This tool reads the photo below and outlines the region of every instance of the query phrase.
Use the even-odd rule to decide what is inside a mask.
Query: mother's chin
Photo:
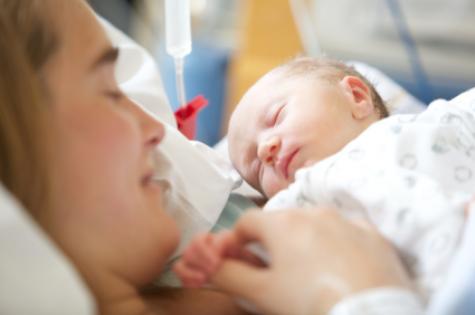
[[[168,222],[161,224],[161,229],[150,235],[151,240],[153,237],[153,242],[141,251],[141,257],[136,260],[135,264],[131,265],[130,271],[136,274],[138,280],[137,285],[145,285],[158,278],[164,271],[165,267],[178,247],[180,239],[180,232],[175,221],[167,215],[168,218],[160,218],[168,221]]]

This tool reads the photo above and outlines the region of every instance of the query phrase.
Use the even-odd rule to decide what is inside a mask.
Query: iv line
[[[176,86],[178,102],[180,106],[185,107],[187,102],[186,101],[186,94],[184,80],[184,58],[182,57],[176,57],[178,58],[174,58],[175,63],[176,79]]]

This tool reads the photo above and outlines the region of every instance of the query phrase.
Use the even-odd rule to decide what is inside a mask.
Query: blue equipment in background
[[[185,78],[185,85],[187,88],[187,94],[190,99],[198,95],[204,95],[209,102],[208,106],[201,111],[198,117],[196,139],[211,146],[217,143],[221,138],[221,124],[223,117],[225,98],[227,72],[229,60],[229,52],[224,49],[216,47],[198,40],[193,41],[192,53],[185,60],[186,75]],[[159,52],[158,60],[165,90],[169,98],[171,104],[174,110],[178,109],[180,105],[178,101],[175,86],[175,73],[173,59],[167,55],[163,47]]]

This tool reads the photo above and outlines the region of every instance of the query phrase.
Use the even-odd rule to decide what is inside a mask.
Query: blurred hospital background
[[[198,122],[197,139],[213,146],[225,133],[227,120],[235,105],[246,90],[263,74],[272,68],[298,55],[318,56],[322,54],[346,61],[354,60],[364,62],[381,70],[426,104],[437,98],[450,98],[475,85],[475,1],[471,0],[248,0],[190,0],[192,15],[193,45],[192,52],[185,60],[185,83],[189,100],[200,93],[211,102],[200,114]],[[164,0],[89,0],[99,13],[148,49],[157,60],[169,100],[175,109],[178,105],[175,88],[175,77],[172,58],[166,54],[164,38]]]

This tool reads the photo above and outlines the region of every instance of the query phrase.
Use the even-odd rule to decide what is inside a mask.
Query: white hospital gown
[[[475,193],[475,88],[450,101],[439,100],[432,103],[423,113],[415,115],[395,115],[374,124],[336,154],[312,166],[298,171],[295,182],[272,198],[264,209],[270,211],[288,207],[333,206],[348,216],[364,216],[376,225],[383,235],[396,245],[423,298],[429,297],[442,283],[463,231],[465,217],[464,209]]]

